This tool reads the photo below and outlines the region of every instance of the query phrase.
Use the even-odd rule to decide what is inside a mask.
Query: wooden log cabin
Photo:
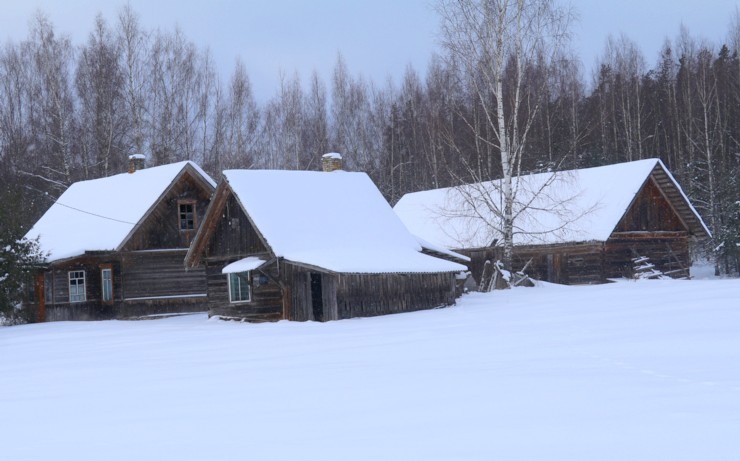
[[[519,270],[526,266],[528,274],[537,279],[566,284],[602,283],[609,279],[633,275],[636,268],[635,259],[653,267],[655,271],[674,277],[688,277],[690,264],[689,246],[692,241],[709,237],[710,232],[676,181],[662,162],[656,158],[638,161],[571,171],[534,174],[515,178],[514,185],[519,191],[515,212],[514,260],[512,269]],[[500,208],[501,181],[488,182],[406,194],[393,209],[411,232],[429,241],[471,257],[469,266],[474,278],[479,281],[486,259],[494,261],[502,257],[500,226],[497,213]]]
[[[182,263],[192,240],[205,213],[216,184],[199,166],[189,161],[143,169],[144,156],[131,156],[128,172],[101,179],[77,182],[67,189],[25,236],[30,239],[38,239],[41,250],[46,254],[46,265],[37,273],[34,294],[25,307],[33,321],[91,320],[124,318],[164,313],[206,311],[206,291],[205,272],[201,269],[186,271]]]
[[[250,321],[305,320],[324,321],[404,312],[450,305],[455,303],[455,275],[467,269],[463,265],[424,254],[420,245],[406,229],[366,174],[336,170],[340,157],[336,154],[326,154],[324,172],[297,171],[226,170],[186,259],[186,265],[193,270],[206,270],[209,316]]]

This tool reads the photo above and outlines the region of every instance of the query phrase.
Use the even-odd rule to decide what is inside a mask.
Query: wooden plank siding
[[[140,298],[156,298],[195,295],[206,295],[206,287],[205,272],[202,267],[186,270],[183,263],[187,250],[146,251],[124,253],[120,255],[124,277],[123,295],[125,300]]]
[[[535,279],[548,281],[553,283],[568,284],[587,284],[603,282],[603,244],[595,242],[581,244],[516,247],[514,253],[514,270],[520,270],[532,259],[527,268],[526,273]]]
[[[234,196],[230,193],[225,202],[221,213],[215,224],[210,240],[206,246],[204,259],[237,260],[251,255],[264,254],[268,251],[261,239]]]
[[[188,248],[196,233],[198,225],[203,219],[210,200],[211,191],[203,187],[199,182],[190,172],[186,170],[180,180],[172,186],[130,237],[121,250],[126,251],[132,251],[150,249]],[[178,201],[189,200],[194,201],[195,207],[195,228],[191,230],[180,230],[179,223],[179,212]]]
[[[46,295],[46,321],[79,320],[99,320],[175,312],[201,312],[207,310],[205,271],[201,268],[186,271],[183,261],[186,249],[165,251],[150,251],[89,255],[56,264],[44,276],[44,288]],[[84,271],[86,300],[82,302],[69,302],[69,271]],[[112,268],[113,303],[102,303],[102,287],[101,270],[104,266]]]
[[[615,234],[606,242],[604,276],[610,278],[627,276],[632,273],[632,258],[637,254],[648,257],[657,270],[664,272],[669,272],[683,267],[688,269],[690,265],[688,233],[637,233],[633,234],[625,233]]]
[[[687,232],[688,228],[662,193],[656,183],[652,180],[648,180],[618,223],[614,230],[616,232],[639,231],[682,231]]]
[[[337,293],[337,314],[339,319],[343,319],[355,317],[365,317],[413,311],[445,306],[454,305],[455,283],[454,273],[439,273],[425,274],[415,273],[413,274],[340,274],[338,278]]]
[[[314,311],[311,278],[312,274],[320,277],[322,309],[320,315],[320,320],[327,321],[339,319],[337,303],[337,286],[340,275],[334,273],[322,272],[287,263],[283,267],[283,279],[290,282],[290,299],[289,308],[287,313],[288,319],[298,321],[317,320]]]

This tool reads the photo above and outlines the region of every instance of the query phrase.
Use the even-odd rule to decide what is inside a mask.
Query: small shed
[[[216,184],[197,164],[188,161],[144,169],[142,156],[131,156],[128,173],[74,183],[61,195],[25,236],[30,239],[38,239],[42,251],[46,256],[46,266],[37,273],[33,299],[29,300],[28,309],[35,321],[86,320],[110,319],[173,312],[204,311],[206,293],[205,272],[201,270],[186,271],[181,264],[205,212]]]
[[[513,181],[518,196],[515,206],[514,269],[519,270],[527,264],[527,273],[538,279],[567,284],[597,283],[633,273],[636,260],[672,276],[689,276],[689,244],[692,239],[703,239],[711,235],[703,221],[665,165],[658,158],[584,169],[520,176]],[[501,181],[495,181],[405,194],[393,209],[411,232],[428,241],[471,257],[470,268],[475,280],[480,280],[484,262],[501,258],[499,219],[494,211],[501,205]]]
[[[253,321],[308,320],[324,321],[404,312],[450,305],[455,303],[455,275],[466,270],[466,266],[425,254],[421,246],[403,225],[366,173],[339,171],[327,172],[255,170],[227,170],[224,174],[186,260],[186,265],[193,270],[204,267],[207,277],[209,315]]]

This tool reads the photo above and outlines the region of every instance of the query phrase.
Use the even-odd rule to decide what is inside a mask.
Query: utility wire
[[[133,225],[137,225],[134,223],[102,215],[80,209],[60,202],[56,199],[49,195],[48,193],[26,185],[28,189],[35,191],[39,193],[44,197],[50,200],[55,204],[86,214],[87,214],[104,219],[126,224]]]

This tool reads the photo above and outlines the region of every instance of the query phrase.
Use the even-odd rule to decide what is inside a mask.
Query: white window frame
[[[101,267],[101,301],[104,303],[111,303],[114,301],[113,296],[113,273],[111,267]],[[106,282],[105,273],[108,272],[110,277],[106,280],[109,282],[109,289],[108,293],[110,297],[106,300]]]
[[[86,302],[86,274],[84,270],[74,270],[68,272],[68,279],[69,301],[71,303]],[[74,289],[75,293],[73,293],[73,279],[75,282]],[[81,274],[81,277],[78,275]]]
[[[250,270],[246,272],[234,273],[228,273],[228,286],[229,300],[231,304],[240,303],[245,303],[251,301],[251,277]],[[241,284],[245,282],[247,289],[247,299],[234,299],[232,295],[235,291],[232,291],[232,284],[236,282],[233,281],[239,282],[240,293],[241,291]]]

